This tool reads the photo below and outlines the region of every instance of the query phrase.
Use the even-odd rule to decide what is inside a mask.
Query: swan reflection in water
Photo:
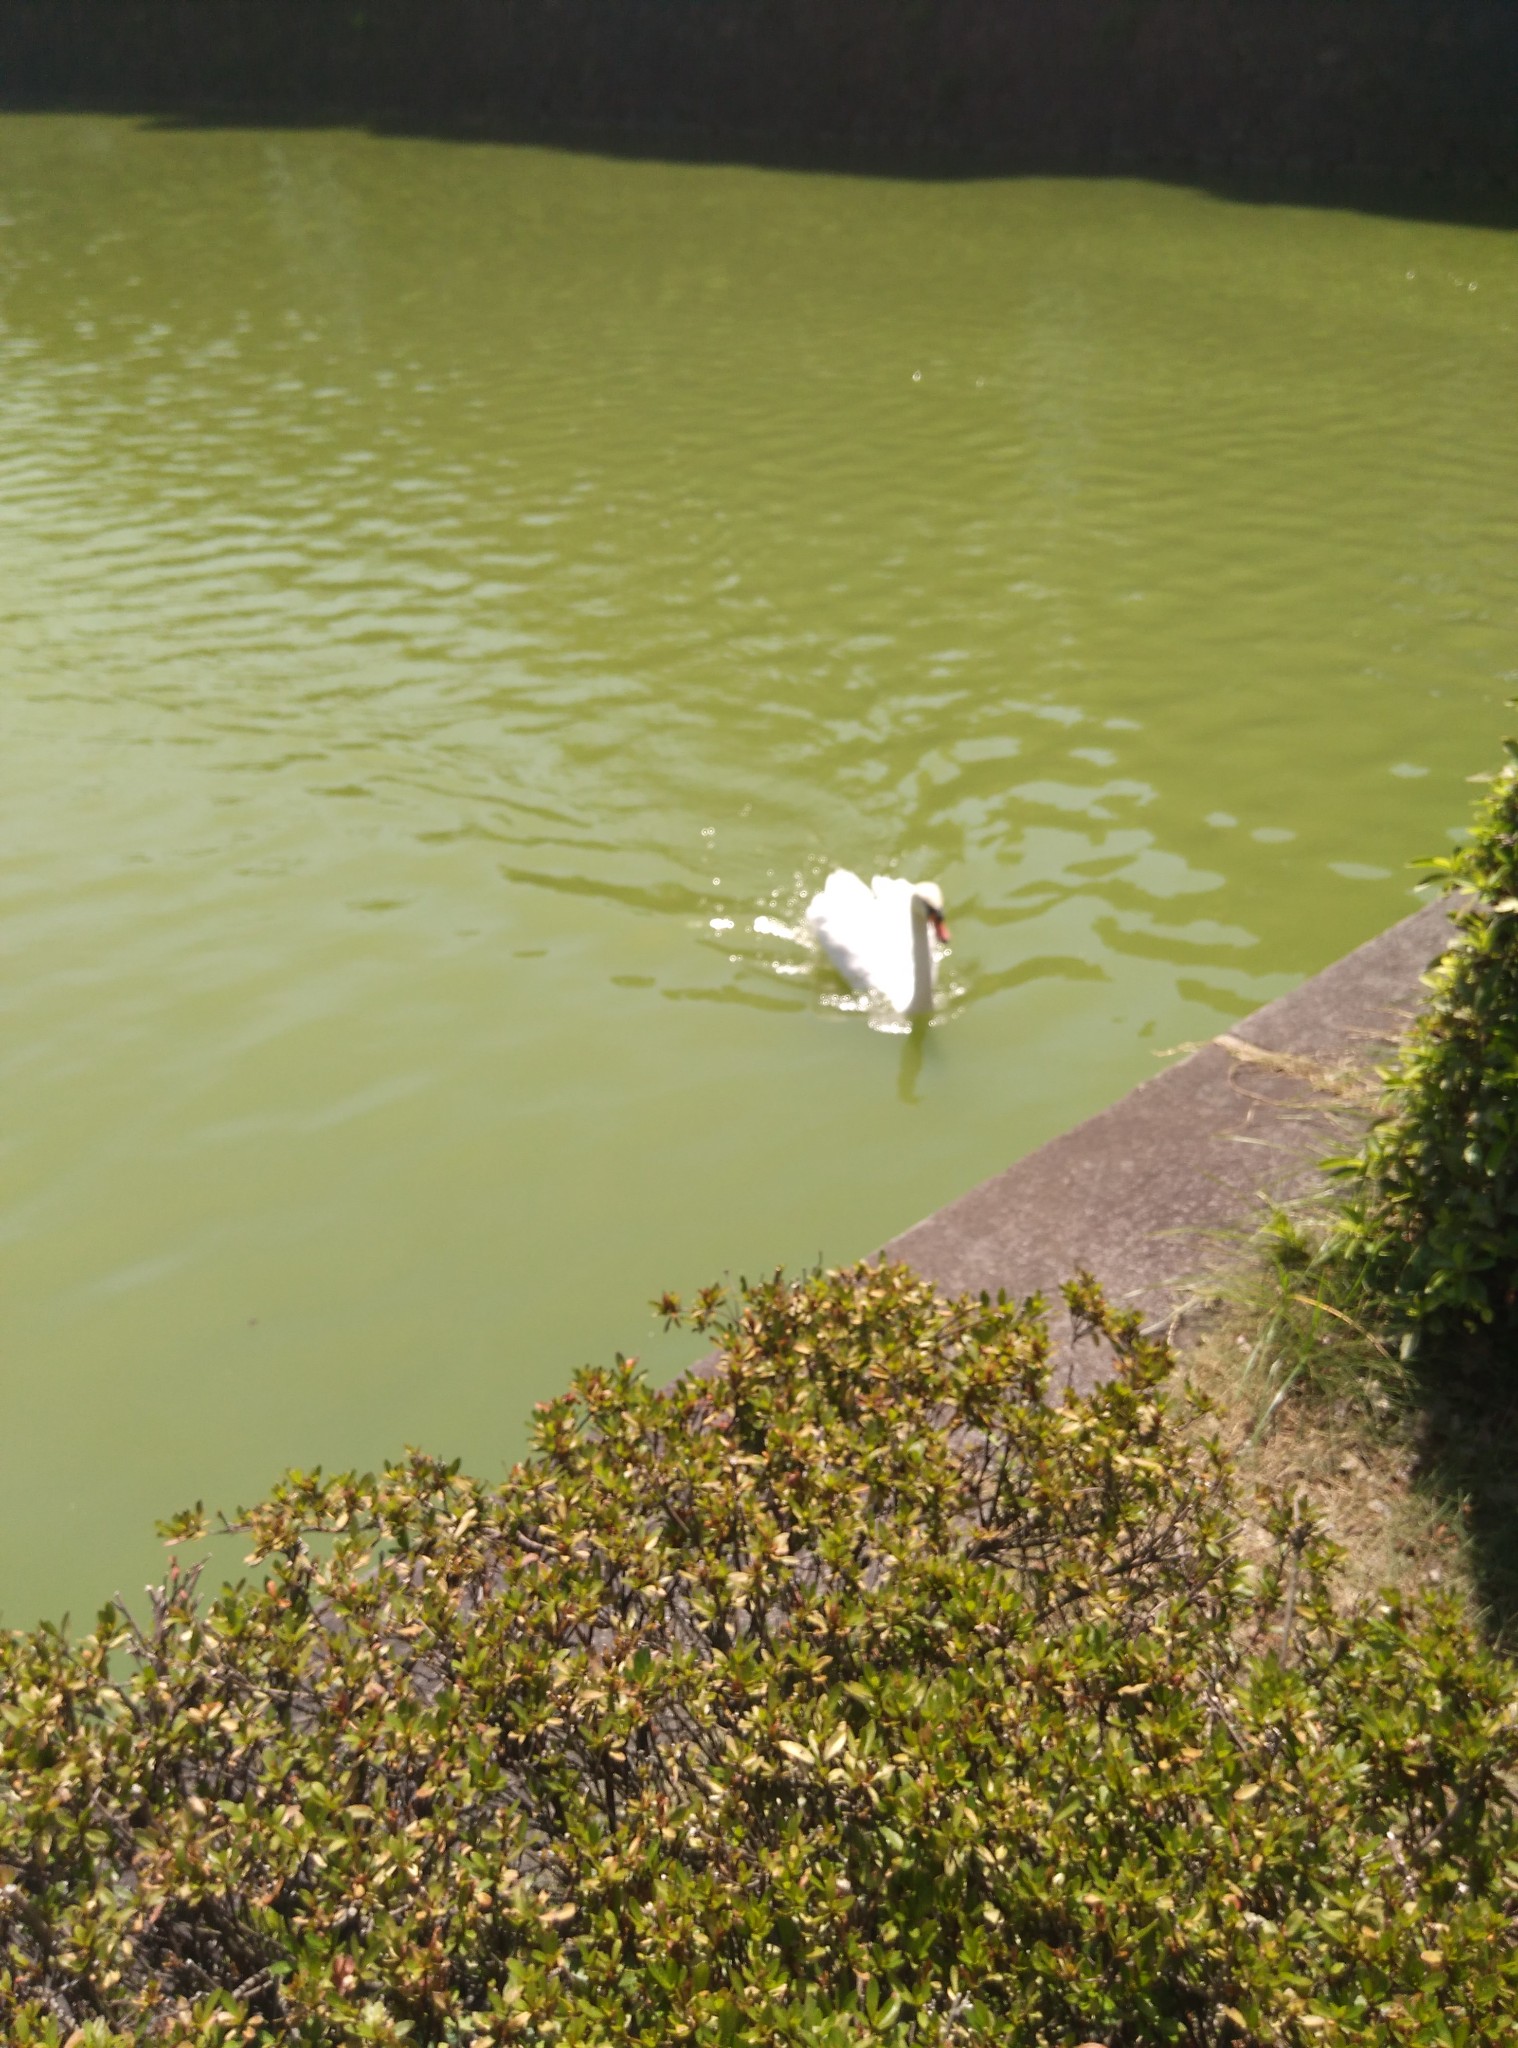
[[[925,1054],[930,1020],[926,1017],[912,1018],[909,1028],[902,1036],[901,1052],[897,1082],[898,1099],[904,1104],[915,1107],[919,1100],[917,1085]]]

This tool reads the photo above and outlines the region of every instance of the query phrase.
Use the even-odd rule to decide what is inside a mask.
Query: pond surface
[[[137,1587],[159,1567],[155,1515],[254,1498],[286,1464],[368,1465],[413,1440],[490,1474],[523,1449],[527,1414],[584,1360],[636,1349],[663,1373],[691,1354],[654,1336],[648,1298],[722,1273],[858,1255],[1154,1071],[1156,1051],[1212,1034],[1411,908],[1409,862],[1458,829],[1518,682],[1518,260],[1500,232],[1235,203],[1139,183],[890,183],[325,133],[156,131],[119,120],[0,118],[0,762],[4,1092],[0,1613],[15,1624]],[[922,1043],[872,1031],[784,935],[830,864],[940,879],[955,931],[942,1018]]]

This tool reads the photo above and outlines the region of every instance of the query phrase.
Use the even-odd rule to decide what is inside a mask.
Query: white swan
[[[808,906],[807,921],[830,960],[857,991],[878,996],[902,1016],[916,1017],[932,1010],[936,962],[929,937],[930,929],[941,945],[950,942],[939,886],[876,875],[870,887],[849,870],[834,870]]]

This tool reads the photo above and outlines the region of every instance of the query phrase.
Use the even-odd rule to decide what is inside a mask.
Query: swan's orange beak
[[[951,943],[951,933],[943,915],[930,907],[928,914],[936,936],[940,944],[947,946]]]

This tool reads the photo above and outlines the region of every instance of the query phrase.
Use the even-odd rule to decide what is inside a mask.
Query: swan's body
[[[857,991],[879,997],[900,1015],[912,1017],[928,1014],[933,1007],[935,961],[930,932],[942,943],[948,942],[941,892],[933,883],[914,884],[901,879],[876,875],[869,887],[851,870],[835,870],[808,906],[807,919],[826,955]]]

